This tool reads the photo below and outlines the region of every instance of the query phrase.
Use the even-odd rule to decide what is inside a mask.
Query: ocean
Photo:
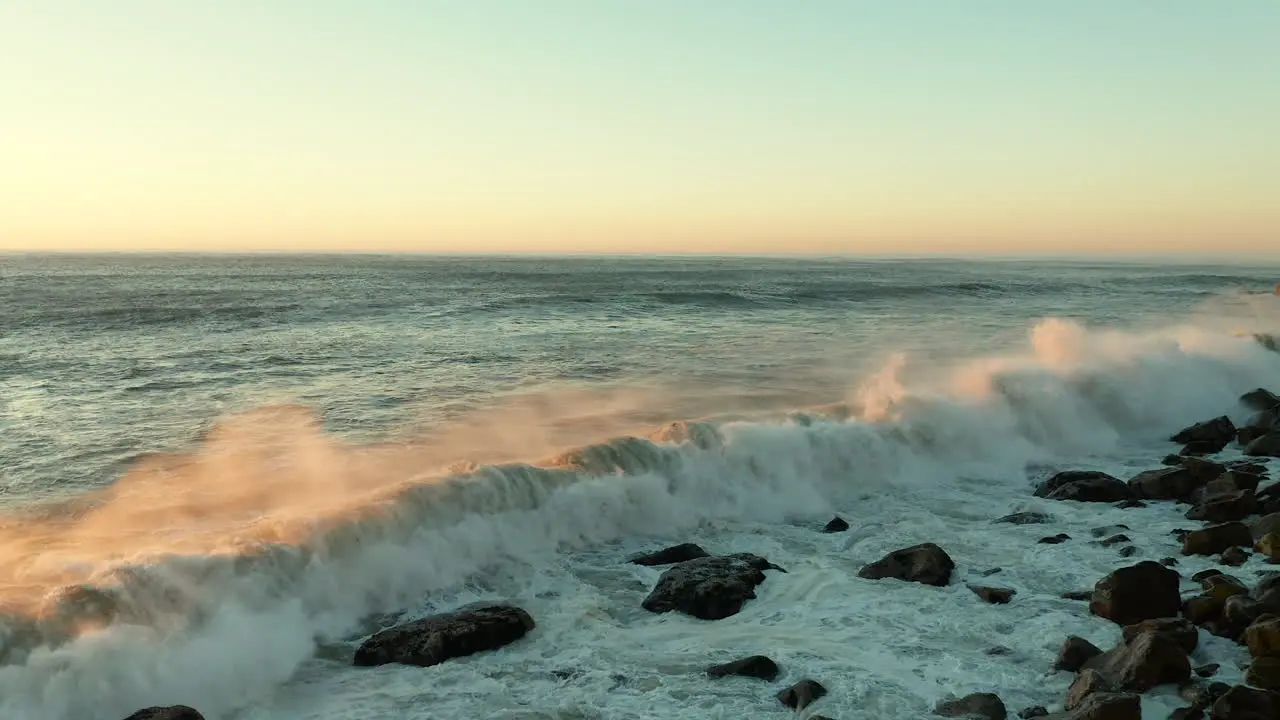
[[[1071,677],[1048,669],[1064,637],[1076,634],[1108,647],[1116,627],[1062,597],[1126,563],[1178,554],[1170,531],[1188,522],[1169,505],[1127,510],[1031,497],[1034,482],[1059,469],[1100,469],[1124,478],[1158,465],[1176,429],[1218,415],[1247,416],[1235,398],[1259,385],[1280,391],[1280,355],[1264,341],[1280,331],[1280,264],[1028,260],[331,256],[0,255],[0,716],[8,720],[118,720],[147,705],[190,704],[211,720],[379,720],[477,718],[532,720],[789,718],[774,692],[804,677],[822,681],[830,693],[803,713],[842,720],[923,717],[947,695],[994,690],[1013,708],[1058,703]],[[517,603],[537,620],[536,630],[509,647],[430,667],[352,668],[353,649],[375,629],[484,599]],[[627,564],[633,553],[693,541],[715,553],[754,552],[780,565],[738,615],[714,622],[645,612],[639,605],[663,569]],[[942,545],[957,563],[957,580],[943,588],[857,578],[858,569],[892,549],[927,541]],[[778,681],[706,678],[706,666],[754,654],[769,654],[783,669]],[[964,585],[999,566],[998,584],[1018,591],[1010,605],[984,605]],[[1091,529],[1124,523],[1138,553],[1131,560],[1088,541]],[[995,517],[1025,509],[1052,513],[1052,526],[992,525]],[[1207,637],[1198,653],[1242,661],[1248,653],[1228,641]],[[1143,698],[1152,718],[1181,705],[1171,688]],[[1080,539],[1060,546],[1035,543],[1050,530]],[[848,533],[820,532],[835,514],[852,525]],[[1183,573],[1211,566],[1211,559],[1184,559]],[[1242,671],[1225,661],[1221,679],[1238,682]]]

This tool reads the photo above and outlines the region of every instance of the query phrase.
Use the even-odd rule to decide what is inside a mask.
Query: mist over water
[[[771,552],[828,557],[787,528],[844,512],[856,528],[942,527],[960,506],[1002,504],[1023,496],[1032,477],[1053,467],[1139,468],[1159,457],[1170,428],[1229,412],[1240,392],[1280,382],[1280,356],[1253,335],[1280,332],[1280,296],[1265,293],[1275,274],[1260,268],[1082,264],[704,260],[189,259],[26,258],[4,260],[0,340],[0,480],[6,509],[0,517],[0,714],[10,718],[120,718],[148,704],[186,703],[215,718],[406,716],[390,697],[404,680],[351,671],[338,662],[378,614],[446,609],[467,598],[506,598],[528,604],[539,619],[543,658],[477,660],[433,674],[435,710],[498,717],[580,717],[545,696],[546,658],[568,653],[579,670],[626,662],[624,650],[592,641],[628,628],[662,647],[669,621],[634,617],[638,578],[617,574],[621,551],[601,559],[599,548],[700,533],[731,551],[790,537]],[[520,711],[477,703],[475,677],[451,691],[449,676],[497,662],[485,678],[521,686]],[[824,608],[829,581],[800,567],[788,606]],[[680,716],[681,673],[662,669],[646,681]],[[900,708],[924,691],[904,678],[872,687],[888,705]],[[588,707],[605,691],[588,679],[574,689]],[[743,633],[769,633],[770,621],[747,614]],[[821,631],[797,650],[822,654]],[[609,717],[646,717],[624,702]],[[732,717],[735,699],[721,696],[716,707]]]

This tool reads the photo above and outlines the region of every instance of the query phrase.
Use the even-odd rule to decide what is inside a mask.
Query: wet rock
[[[1220,682],[1207,683],[1197,682],[1191,682],[1178,688],[1178,696],[1198,709],[1208,707],[1230,690],[1230,686]]]
[[[1211,720],[1273,720],[1280,717],[1280,693],[1238,685],[1231,688],[1213,703],[1210,713]]]
[[[1170,438],[1172,442],[1216,448],[1207,452],[1218,452],[1225,448],[1236,437],[1236,428],[1230,418],[1224,415],[1183,429]]]
[[[1160,560],[1160,564],[1161,564],[1167,567],[1173,567],[1178,566],[1179,562],[1176,558],[1172,557],[1166,557]]]
[[[1010,602],[1016,591],[1009,589],[970,585],[969,589],[989,604],[1006,604]]]
[[[1133,638],[1130,642],[1119,646],[1086,663],[1086,670],[1098,670],[1119,688],[1142,693],[1162,684],[1180,684],[1189,681],[1191,674],[1191,665],[1187,654],[1181,644],[1170,636],[1158,633],[1143,633]]]
[[[1212,555],[1221,553],[1230,548],[1239,546],[1252,547],[1253,539],[1248,526],[1238,522],[1233,522],[1214,526],[1191,532],[1183,540],[1182,555]]]
[[[1208,678],[1216,676],[1220,670],[1221,666],[1215,663],[1211,663],[1203,666],[1196,667],[1193,671],[1196,676],[1202,678]]]
[[[1053,720],[1142,720],[1140,696],[1128,693],[1098,692],[1088,696],[1079,706],[1069,712],[1048,716]]]
[[[979,574],[983,577],[989,577],[1000,573],[1004,570],[998,567],[985,570]]]
[[[700,558],[710,557],[710,554],[698,545],[691,543],[684,543],[668,547],[658,551],[633,557],[629,563],[644,566],[658,566],[674,564]]]
[[[1188,598],[1183,605],[1183,613],[1187,620],[1198,626],[1203,626],[1215,622],[1221,618],[1224,606],[1224,599],[1203,595]]]
[[[1053,669],[1071,672],[1079,672],[1088,661],[1102,654],[1102,650],[1086,640],[1077,636],[1069,636],[1058,653]]]
[[[1110,503],[1119,502],[1133,498],[1133,494],[1128,486],[1123,482],[1115,478],[1108,476],[1076,481],[1062,485],[1045,497],[1051,500],[1103,503]]]
[[[1210,568],[1196,573],[1191,577],[1192,581],[1199,583],[1203,583],[1207,578],[1225,574],[1221,570],[1214,568]]]
[[[1109,535],[1113,535],[1125,530],[1130,530],[1129,526],[1122,524],[1117,524],[1117,525],[1097,527],[1093,528],[1089,531],[1092,536],[1096,538],[1101,538]]]
[[[1263,388],[1258,388],[1244,394],[1239,398],[1239,402],[1244,406],[1255,411],[1264,411],[1274,408],[1280,404],[1280,397],[1269,391]]]
[[[1207,495],[1245,490],[1256,492],[1260,484],[1262,478],[1261,474],[1245,472],[1237,469],[1230,469],[1206,485],[1204,489]]]
[[[920,583],[935,586],[946,586],[956,565],[943,549],[931,542],[918,545],[894,551],[880,560],[865,566],[859,571],[859,577],[874,580],[890,578]]]
[[[763,558],[745,553],[727,556],[700,558],[679,563],[662,574],[654,588],[642,604],[643,609],[656,613],[676,611],[705,620],[717,620],[737,614],[746,600],[756,598],[754,589],[766,579],[765,570],[782,570]]]
[[[971,718],[985,720],[1005,720],[1007,716],[1007,709],[1003,702],[997,695],[990,693],[975,693],[962,698],[940,702],[935,706],[934,713],[939,716],[955,718]]]
[[[1280,534],[1280,512],[1268,514],[1252,522],[1249,527],[1253,540],[1260,540],[1268,534]]]
[[[1232,637],[1237,637],[1248,627],[1258,620],[1262,614],[1262,608],[1256,600],[1246,595],[1241,594],[1227,598],[1223,604],[1221,616],[1224,623]]]
[[[1115,507],[1118,509],[1135,509],[1148,507],[1146,503],[1137,499],[1129,499],[1117,503]]]
[[[1125,534],[1121,533],[1099,541],[1099,544],[1104,547],[1110,547],[1118,544],[1131,542],[1131,539]]]
[[[1249,589],[1242,581],[1232,576],[1219,573],[1202,578],[1200,582],[1205,594],[1224,601],[1234,595],[1248,594]]]
[[[1019,512],[1000,517],[993,521],[993,523],[1004,523],[1017,525],[1040,524],[1046,524],[1054,521],[1054,517],[1046,513],[1034,512]]]
[[[1263,657],[1255,660],[1251,663],[1245,677],[1245,683],[1258,688],[1275,691],[1280,691],[1280,657]]]
[[[1254,491],[1246,489],[1212,495],[1206,497],[1186,514],[1187,519],[1209,522],[1222,523],[1242,520],[1253,512],[1256,506]]]
[[[1198,646],[1199,634],[1197,627],[1187,620],[1180,618],[1170,617],[1143,621],[1133,625],[1125,626],[1122,631],[1123,640],[1127,644],[1131,643],[1139,636],[1145,633],[1152,633],[1164,636],[1178,644],[1187,655],[1193,654]]]
[[[785,707],[800,711],[827,694],[827,690],[819,683],[810,679],[805,679],[788,688],[781,691],[775,696]]]
[[[1184,707],[1175,709],[1169,716],[1169,720],[1204,720],[1205,716],[1203,709],[1194,707]]]
[[[1110,679],[1095,669],[1084,669],[1070,685],[1064,703],[1064,708],[1069,711],[1079,707],[1087,697],[1096,693],[1112,692],[1116,689]]]
[[[1255,658],[1280,658],[1280,619],[1273,619],[1264,621],[1259,621],[1249,626],[1244,633],[1244,638],[1251,654]]]
[[[1140,499],[1157,500],[1175,500],[1189,496],[1192,492],[1208,483],[1211,478],[1205,478],[1183,465],[1145,471],[1128,480],[1128,485],[1134,496]]]
[[[1152,561],[1145,561],[1114,571],[1096,584],[1090,600],[1090,613],[1123,625],[1130,625],[1151,619],[1176,617],[1181,607],[1178,573]]]
[[[168,706],[166,707],[153,707],[140,710],[129,716],[123,720],[204,720],[203,716],[193,708],[186,706]]]
[[[994,646],[986,649],[984,652],[985,655],[995,657],[999,657],[1010,656],[1014,654],[1014,650],[1005,646]]]
[[[1266,434],[1254,439],[1246,445],[1244,452],[1246,455],[1258,457],[1280,457],[1280,432],[1273,430]]]
[[[1075,601],[1090,601],[1093,596],[1093,591],[1089,590],[1083,591],[1072,591],[1061,594],[1063,599]]]
[[[707,669],[707,673],[710,677],[717,678],[732,676],[751,677],[771,681],[775,680],[780,672],[776,663],[766,656],[756,655],[724,664],[713,666]]]
[[[1120,481],[1107,473],[1095,471],[1064,471],[1055,474],[1040,484],[1034,492],[1034,496],[1047,498],[1055,492],[1060,489],[1074,483],[1099,481],[1105,484],[1112,484]]]
[[[1223,553],[1219,561],[1221,564],[1232,567],[1238,567],[1243,565],[1248,561],[1250,554],[1239,547],[1232,547]]]
[[[1135,556],[1138,552],[1138,548],[1134,546],[1128,546],[1121,548],[1119,552],[1118,551],[1119,556],[1127,558]]]
[[[1072,539],[1070,536],[1064,533],[1057,534],[1059,535],[1045,537],[1038,540],[1038,544],[1061,544]]]
[[[1280,575],[1270,575],[1260,580],[1252,592],[1252,596],[1264,612],[1276,614],[1280,614]]]
[[[524,609],[510,605],[471,605],[453,612],[429,617],[377,633],[364,642],[355,653],[353,664],[362,667],[378,666],[394,663],[430,667],[451,659],[503,647],[523,637],[536,626],[532,618]]]
[[[828,534],[845,532],[850,528],[849,524],[843,519],[839,517],[835,517],[824,526],[823,532]]]
[[[1023,709],[1018,713],[1018,717],[1024,720],[1031,720],[1034,718],[1044,717],[1049,715],[1049,711],[1042,706],[1034,706]]]
[[[1180,541],[1184,540],[1186,536],[1193,532],[1190,530],[1178,528],[1170,531],[1170,534]]]

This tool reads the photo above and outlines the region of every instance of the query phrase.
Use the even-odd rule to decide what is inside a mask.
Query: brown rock
[[[1124,693],[1098,692],[1088,696],[1078,707],[1065,713],[1049,716],[1050,720],[1141,720],[1141,704],[1139,695]]]
[[[799,712],[827,694],[827,690],[819,683],[810,679],[805,679],[777,693],[776,697],[783,705]]]
[[[1237,637],[1248,627],[1260,618],[1263,610],[1256,600],[1246,595],[1236,595],[1226,599],[1221,616],[1225,626],[1230,636]]]
[[[1280,557],[1280,533],[1273,532],[1269,532],[1256,542],[1254,546],[1255,550],[1271,558],[1275,558]]]
[[[1248,627],[1244,633],[1245,641],[1249,648],[1251,655],[1255,658],[1280,657],[1280,618],[1271,620],[1259,621]]]
[[[877,562],[862,567],[858,577],[876,580],[890,578],[921,583],[934,586],[944,586],[948,584],[955,564],[943,549],[931,542],[893,551]]]
[[[1264,612],[1280,614],[1280,575],[1274,575],[1262,579],[1254,589],[1252,595]]]
[[[534,621],[526,611],[515,606],[477,604],[449,613],[429,617],[377,633],[364,642],[356,651],[353,664],[362,667],[379,666],[393,663],[429,667],[448,660],[502,647],[518,640],[535,627]]]
[[[1222,555],[1219,561],[1221,564],[1232,567],[1238,567],[1243,565],[1247,562],[1251,555],[1240,547],[1232,547],[1225,551]]]
[[[1152,470],[1141,473],[1130,479],[1127,484],[1134,496],[1140,499],[1159,500],[1173,500],[1185,497],[1212,479],[1201,476],[1184,465],[1180,465]]]
[[[706,672],[710,677],[719,678],[734,676],[759,678],[770,682],[776,679],[780,671],[776,663],[767,656],[755,655],[728,663],[709,667]]]
[[[1177,643],[1187,655],[1193,654],[1198,646],[1199,633],[1198,628],[1186,619],[1178,618],[1159,618],[1123,627],[1122,636],[1125,643],[1131,643],[1140,635],[1146,633],[1153,633],[1163,635]]]
[[[1247,444],[1244,451],[1246,455],[1258,457],[1280,457],[1280,432],[1273,430],[1264,435],[1257,437]]]
[[[1223,523],[1241,520],[1255,511],[1255,499],[1254,492],[1248,489],[1208,496],[1186,514],[1187,519],[1218,523]]]
[[[1280,512],[1269,514],[1252,522],[1250,526],[1251,535],[1254,540],[1259,540],[1268,534],[1273,533],[1280,534]]]
[[[1062,488],[1075,483],[1088,482],[1100,483],[1104,485],[1114,484],[1121,481],[1105,473],[1094,471],[1065,471],[1057,473],[1040,484],[1033,494],[1038,497],[1048,497]]]
[[[1088,661],[1102,654],[1101,649],[1084,639],[1077,636],[1070,636],[1064,643],[1053,666],[1055,670],[1061,670],[1069,672],[1079,672]]]
[[[1204,489],[1206,495],[1232,492],[1242,490],[1248,490],[1256,492],[1262,478],[1262,474],[1250,473],[1237,469],[1227,471],[1206,485]]]
[[[1267,690],[1280,691],[1280,657],[1265,657],[1256,659],[1250,664],[1245,678],[1245,682],[1255,687]]]
[[[1219,572],[1202,577],[1199,581],[1202,588],[1206,593],[1224,600],[1234,595],[1248,594],[1249,590],[1244,582],[1233,576]]]
[[[1110,679],[1095,669],[1084,669],[1070,685],[1064,703],[1064,708],[1069,711],[1073,710],[1082,705],[1085,699],[1091,695],[1101,692],[1112,692],[1116,689]]]
[[[940,716],[956,718],[972,718],[986,720],[1005,720],[1007,716],[1007,709],[1003,702],[997,695],[989,693],[976,693],[962,698],[941,702],[934,708],[934,713]]]
[[[1170,438],[1172,442],[1191,444],[1203,444],[1218,447],[1211,452],[1219,451],[1235,438],[1236,430],[1234,423],[1225,415],[1206,421],[1197,423],[1178,432]]]
[[[1263,388],[1258,388],[1241,395],[1238,401],[1244,406],[1255,411],[1264,411],[1274,408],[1280,404],[1280,397],[1269,391]]]
[[[1085,669],[1096,669],[1122,689],[1141,693],[1163,684],[1179,684],[1187,682],[1191,676],[1191,666],[1187,654],[1177,640],[1167,635],[1155,633],[1145,633],[1135,637],[1128,644],[1119,646],[1088,662]]]
[[[1091,613],[1122,625],[1130,625],[1151,619],[1176,617],[1181,607],[1178,573],[1152,561],[1144,561],[1132,566],[1118,569],[1102,579],[1095,586],[1090,603]]]
[[[1233,687],[1214,702],[1210,712],[1210,720],[1274,720],[1280,716],[1280,693],[1237,685]]]
[[[1198,626],[1204,626],[1221,618],[1224,607],[1224,599],[1206,595],[1200,595],[1188,599],[1183,606],[1183,613],[1187,620]]]
[[[968,588],[989,604],[1006,604],[1010,602],[1016,591],[1009,589],[970,585]]]
[[[1189,533],[1183,540],[1182,555],[1212,555],[1221,553],[1229,548],[1238,546],[1251,547],[1253,542],[1253,538],[1247,525],[1237,522],[1232,522],[1206,528]]]

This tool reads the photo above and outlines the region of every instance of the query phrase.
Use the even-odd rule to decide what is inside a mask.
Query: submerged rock
[[[129,716],[123,720],[204,720],[203,716],[193,708],[186,706],[168,706],[166,707],[153,707],[140,710]]]
[[[668,547],[655,552],[639,555],[632,558],[629,563],[644,566],[657,566],[673,564],[710,556],[710,554],[698,545],[691,543],[684,543]]]
[[[959,718],[969,718],[985,720],[1006,720],[1008,712],[1005,705],[999,697],[992,693],[975,693],[962,698],[944,701],[939,703],[935,706],[934,713],[942,717]]]
[[[468,606],[453,612],[428,617],[377,633],[364,642],[356,652],[353,665],[365,667],[395,663],[425,667],[433,666],[454,658],[496,649],[515,642],[536,627],[532,617],[524,610],[516,606],[495,604]]]
[[[839,517],[835,517],[825,525],[823,529],[823,533],[838,533],[847,531],[850,527],[847,521]]]
[[[893,551],[880,560],[865,566],[859,572],[860,578],[876,580],[890,578],[937,586],[946,586],[956,565],[942,548],[931,542]]]
[[[712,677],[717,678],[732,676],[751,677],[771,681],[775,680],[780,671],[776,663],[766,656],[756,655],[724,664],[711,667],[707,669],[707,674]]]
[[[989,604],[1008,604],[1017,591],[1011,589],[969,585],[969,589]]]
[[[642,604],[643,609],[656,613],[676,611],[706,620],[717,620],[737,614],[746,600],[756,598],[754,588],[766,579],[764,570],[783,570],[765,559],[751,554],[743,553],[728,556],[699,558],[679,563],[662,574],[654,588]]]
[[[1018,525],[1037,524],[1046,524],[1054,521],[1054,517],[1046,513],[1034,512],[1019,512],[1003,516],[993,521],[995,523],[1005,523]]]
[[[775,696],[785,706],[798,712],[803,710],[811,704],[827,694],[826,688],[816,681],[809,679],[805,679],[788,688],[781,691]]]
[[[1090,599],[1090,610],[1093,614],[1113,621],[1121,625],[1131,625],[1146,620],[1178,616],[1181,605],[1179,590],[1180,577],[1177,572],[1152,561],[1144,561],[1132,566],[1118,569],[1102,579],[1096,584]]]

